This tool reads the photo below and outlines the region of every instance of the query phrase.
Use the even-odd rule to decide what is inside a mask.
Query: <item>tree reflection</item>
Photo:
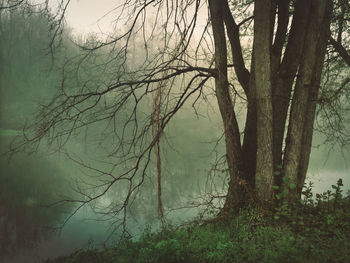
[[[10,161],[3,157],[0,160],[0,240],[0,254],[8,258],[25,250],[34,247],[40,242],[51,236],[55,231],[65,213],[68,213],[72,207],[66,204],[63,206],[48,206],[63,197],[71,195],[67,174],[60,166],[60,164],[49,158],[40,158],[37,156],[30,156],[18,155],[13,157]]]

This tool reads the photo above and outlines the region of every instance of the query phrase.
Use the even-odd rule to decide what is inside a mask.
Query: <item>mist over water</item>
[[[42,206],[74,195],[75,183],[75,178],[84,177],[83,169],[76,164],[57,154],[46,156],[44,150],[32,155],[20,154],[14,155],[9,161],[6,156],[1,157],[1,182],[0,187],[7,204],[17,206],[10,216],[10,221],[16,221],[21,220],[27,224],[25,229],[32,228],[34,232],[41,227],[45,228],[46,224],[58,227],[74,208],[75,205],[69,207],[64,211],[46,208]],[[21,262],[35,262],[51,257],[68,254],[77,249],[92,247],[100,247],[106,239],[113,228],[110,221],[100,221],[101,217],[95,214],[91,208],[87,206],[78,211],[67,223],[61,231],[50,231],[34,236],[18,233],[8,249],[8,256],[4,262],[14,263]],[[192,198],[199,194],[199,188],[204,188],[203,184],[210,166],[210,159],[205,152],[210,148],[210,144],[196,139],[197,132],[194,128],[190,130],[192,141],[194,148],[184,142],[182,136],[176,136],[177,130],[174,128],[170,139],[176,144],[188,150],[180,154],[171,149],[167,149],[167,169],[164,175],[164,204],[166,208],[174,208],[183,206]],[[155,230],[159,224],[157,217],[155,200],[154,181],[148,181],[146,187],[144,195],[146,199],[142,199],[133,206],[133,213],[130,217],[128,229],[132,235],[138,236],[147,225],[152,225]],[[169,211],[165,212],[170,223],[178,224],[197,216],[198,208]],[[3,153],[6,149],[6,142],[10,142],[14,135],[18,135],[21,131],[9,130],[2,130],[0,136],[2,142],[1,149]],[[69,147],[81,156],[88,158],[89,147],[80,143],[73,143]],[[36,214],[38,210],[50,214],[50,219],[42,218],[42,225],[35,225],[38,220]],[[101,204],[107,206],[113,198],[113,190],[110,195],[100,200]],[[118,230],[113,236],[109,244],[113,244],[113,240],[118,240]],[[19,243],[29,240],[34,244],[20,246]],[[10,239],[7,235],[2,244],[8,244]],[[12,198],[17,195],[22,197],[17,201]],[[30,213],[24,213],[23,207],[28,208]],[[8,231],[15,231],[10,227]],[[12,182],[5,185],[4,182]],[[189,127],[194,126],[187,123]]]
[[[20,153],[9,158],[5,156],[0,156],[0,254],[4,255],[0,262],[35,262],[51,257],[68,254],[77,249],[96,246],[105,241],[113,227],[112,220],[105,221],[100,215],[96,215],[91,207],[87,206],[78,211],[65,225],[61,231],[56,231],[52,228],[59,226],[76,207],[76,204],[68,203],[58,206],[47,206],[63,199],[80,197],[76,190],[81,178],[95,182],[88,175],[93,175],[91,169],[87,169],[68,159],[64,154],[53,153],[44,145],[31,155]],[[63,50],[58,50],[58,58],[53,65],[50,55],[44,48],[47,44],[47,20],[39,15],[27,17],[20,13],[16,13],[9,17],[1,17],[0,55],[0,153],[7,152],[9,143],[16,136],[21,135],[21,130],[27,121],[31,122],[37,109],[37,104],[48,102],[60,85],[60,59],[76,52],[76,47],[65,38]],[[224,174],[212,179],[210,171],[217,157],[223,156],[224,149],[222,140],[215,149],[216,141],[222,136],[222,126],[216,104],[213,99],[211,111],[200,107],[201,113],[197,116],[189,103],[177,115],[166,131],[162,151],[164,160],[163,195],[166,218],[169,222],[177,224],[196,217],[202,208],[195,207],[178,210],[171,210],[175,208],[188,207],[207,191],[214,188],[225,193],[226,186],[215,182],[222,182]],[[308,179],[314,183],[313,192],[320,193],[327,190],[342,177],[345,191],[350,188],[349,150],[343,152],[336,150],[329,152],[329,146],[325,145],[317,146],[322,143],[322,137],[315,134]],[[137,237],[147,225],[151,225],[156,229],[159,224],[157,217],[156,190],[155,166],[153,161],[149,169],[150,176],[146,178],[138,200],[131,207],[128,226],[131,233]],[[91,126],[88,136],[78,135],[64,147],[95,168],[107,169],[109,165],[100,161],[110,161],[104,157],[114,138],[108,138],[102,145],[94,138],[103,132],[100,125]],[[120,199],[121,189],[117,186],[96,204],[105,206]],[[109,244],[113,243],[121,235],[118,229]],[[144,105],[145,113],[151,105]]]
[[[2,197],[7,192],[22,196],[20,200],[21,204],[16,204],[16,214],[12,215],[16,221],[21,219],[28,223],[27,228],[35,227],[36,217],[24,212],[21,206],[44,210],[48,209],[33,206],[40,197],[40,192],[53,186],[55,191],[60,192],[62,196],[71,194],[73,180],[69,183],[70,179],[74,178],[79,171],[76,166],[62,157],[56,156],[43,157],[44,156],[30,156],[18,155],[13,157],[9,163],[2,157],[1,166],[2,181],[1,186]],[[67,255],[77,249],[92,247],[101,247],[101,243],[105,241],[111,229],[110,222],[96,221],[100,217],[94,214],[88,206],[77,212],[68,222],[61,231],[34,237],[24,235],[24,239],[29,239],[36,244],[28,247],[13,243],[15,256],[12,260],[8,258],[5,262],[13,263],[22,262],[31,262],[61,255]],[[181,197],[182,201],[189,200],[198,194],[197,190],[202,187],[198,186],[197,177],[206,177],[210,166],[205,169],[200,165],[210,162],[210,158],[200,158],[204,153],[208,145],[204,143],[198,143],[202,148],[192,149],[189,154],[176,157],[176,152],[171,158],[174,162],[168,160],[170,171],[164,176],[164,186],[169,182],[173,187],[167,189],[164,197],[166,207],[182,206],[171,197]],[[308,179],[314,183],[313,193],[321,193],[329,189],[339,178],[343,178],[344,190],[349,188],[348,171],[345,160],[340,161],[345,167],[338,166],[339,158],[332,162],[332,158],[324,159],[316,156],[312,160]],[[158,225],[155,204],[146,207],[148,214],[138,216],[136,211],[135,220],[130,220],[129,228],[134,235],[141,233],[145,226],[151,224]],[[197,215],[199,209],[188,209],[170,212],[167,217],[171,223],[180,223]],[[61,211],[53,211],[49,212],[57,219],[63,219],[68,215]],[[7,182],[12,178],[19,178],[13,184],[4,186],[4,174]],[[23,185],[23,181],[26,186],[35,187],[39,189],[29,194]],[[11,204],[17,200],[6,198],[6,202]],[[190,136],[195,146],[196,136]],[[10,136],[1,135],[2,141]],[[181,146],[179,137],[176,144]],[[49,200],[51,196],[45,196],[45,200]],[[113,238],[118,239],[118,231]],[[47,195],[55,193],[50,190]],[[195,130],[194,126],[192,131],[196,134]],[[182,167],[180,170],[176,163]],[[108,202],[108,197],[103,201]],[[29,181],[23,180],[23,176]],[[322,159],[322,165],[319,164]]]

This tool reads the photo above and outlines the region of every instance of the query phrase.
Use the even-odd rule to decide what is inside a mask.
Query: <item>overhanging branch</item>
[[[329,39],[329,43],[332,45],[335,50],[343,59],[347,64],[349,67],[350,65],[350,55],[349,53],[342,44],[335,40],[334,38],[330,37]]]

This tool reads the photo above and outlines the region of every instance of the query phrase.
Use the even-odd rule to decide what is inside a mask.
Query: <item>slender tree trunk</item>
[[[275,38],[271,50],[271,73],[273,112],[273,151],[274,169],[275,169],[282,164],[282,143],[284,134],[285,122],[287,111],[289,104],[289,98],[288,94],[290,94],[292,82],[289,87],[282,84],[283,80],[280,77],[280,70],[282,51],[286,40],[286,36],[289,20],[289,5],[290,1],[278,0],[277,5],[278,14],[277,27]]]
[[[350,52],[349,52],[342,46],[340,42],[336,41],[334,38],[330,37],[329,40],[332,45],[336,51],[348,65],[349,67],[350,65]]]
[[[156,159],[157,179],[157,199],[158,203],[157,208],[159,220],[163,223],[164,217],[162,198],[162,169],[161,158],[160,141],[162,133],[160,113],[161,113],[162,94],[162,90],[165,86],[161,81],[159,85],[153,100],[153,104],[152,123],[152,132],[154,136],[158,138],[156,143],[154,147],[154,151]]]
[[[306,119],[306,115],[308,107],[310,89],[311,91],[313,84],[314,71],[318,54],[316,53],[320,35],[322,22],[325,16],[328,1],[312,0],[309,18],[309,21],[304,43],[302,58],[299,69],[299,73],[296,82],[291,109],[286,144],[283,166],[283,174],[286,179],[283,184],[284,189],[288,189],[289,193],[287,198],[289,201],[293,201],[297,199],[297,190],[299,166],[301,162],[302,154],[302,139],[304,131],[304,126]]]
[[[226,40],[223,17],[223,7],[219,1],[211,0],[209,3],[209,9],[214,39],[215,51],[215,63],[217,71],[217,75],[215,79],[215,91],[221,115],[223,121],[226,147],[226,157],[229,170],[230,178],[229,186],[225,204],[223,208],[223,212],[227,212],[231,209],[241,206],[246,202],[247,184],[240,174],[241,162],[241,149],[239,129],[232,102],[229,90],[229,85],[227,75],[227,51]]]
[[[250,74],[246,67],[245,68],[245,63],[243,57],[241,45],[239,37],[239,29],[233,17],[228,4],[227,0],[218,0],[222,6],[223,12],[223,16],[224,22],[226,26],[227,35],[230,43],[231,49],[232,58],[234,67],[238,80],[247,96],[249,92],[249,88]]]
[[[256,192],[258,199],[262,201],[273,202],[273,124],[272,117],[273,113],[272,106],[271,65],[271,58],[270,54],[271,40],[271,1],[268,0],[255,1],[255,8],[254,13],[255,17],[254,24],[254,46],[253,50],[254,54],[255,84],[257,105],[257,148],[255,184]]]
[[[251,189],[255,189],[255,183],[256,161],[257,137],[257,116],[256,95],[255,84],[254,55],[252,60],[249,89],[249,92],[247,96],[247,110],[243,141],[242,150],[242,160],[245,177],[246,177],[248,182]]]
[[[237,78],[245,93],[248,99],[248,108],[244,133],[240,172],[240,176],[247,187],[248,194],[250,199],[253,198],[253,191],[255,183],[256,151],[256,105],[254,84],[254,73],[251,74],[246,67],[243,57],[241,44],[239,37],[239,29],[233,17],[228,4],[228,1],[224,0],[219,0],[223,10],[223,18],[226,28],[228,39],[230,43],[233,63]],[[253,62],[251,66],[253,73]],[[251,86],[253,90],[249,90]]]
[[[158,193],[158,214],[159,218],[163,223],[164,217],[163,207],[162,198],[162,181],[161,183],[162,177],[161,165],[160,150],[160,143],[159,140],[156,144],[156,148],[155,152],[157,161],[157,175]]]

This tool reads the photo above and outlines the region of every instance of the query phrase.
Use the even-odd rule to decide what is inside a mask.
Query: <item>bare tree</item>
[[[1,3],[0,8],[0,10],[10,9],[18,7],[27,2],[25,1],[27,0],[16,0],[12,1],[8,0],[2,0],[0,3]]]
[[[219,0],[143,1],[133,0],[124,2],[113,10],[118,14],[117,23],[123,23],[123,32],[80,45],[84,52],[80,57],[67,61],[62,71],[62,80],[59,93],[39,113],[35,122],[24,130],[24,140],[15,142],[13,150],[36,149],[40,143],[47,142],[61,150],[70,138],[91,125],[101,125],[101,139],[113,138],[113,143],[109,148],[108,157],[111,161],[111,167],[108,171],[89,166],[93,172],[101,177],[101,183],[94,186],[93,192],[81,188],[82,200],[72,200],[80,204],[77,209],[100,198],[120,183],[124,189],[122,202],[113,204],[106,213],[113,215],[122,212],[125,223],[128,208],[133,202],[147,175],[152,151],[159,152],[159,139],[169,123],[186,102],[194,106],[213,90],[216,97],[222,119],[226,148],[226,162],[230,179],[225,201],[220,214],[224,215],[230,211],[243,206],[250,201],[273,204],[276,196],[292,203],[299,199],[305,179],[310,155],[314,123],[321,84],[323,66],[328,42],[346,62],[348,39],[349,8],[344,1],[320,0],[281,0],[233,1]],[[237,120],[234,96],[240,96],[240,101],[246,103],[246,121],[241,128]],[[135,52],[130,41],[135,41],[145,51],[138,53],[138,66],[128,64],[130,52]],[[145,110],[147,99],[155,93],[155,112]],[[92,76],[79,77],[84,66],[95,70]],[[67,85],[68,75],[73,72],[77,79],[73,86]],[[63,2],[59,21],[63,19],[68,2]],[[342,10],[340,16],[332,16],[338,9]],[[74,160],[82,165],[89,167],[78,159]],[[332,7],[343,3],[345,7]],[[249,45],[249,39],[253,39],[253,46]],[[158,110],[162,102],[162,115]],[[62,23],[56,21],[57,28]]]

